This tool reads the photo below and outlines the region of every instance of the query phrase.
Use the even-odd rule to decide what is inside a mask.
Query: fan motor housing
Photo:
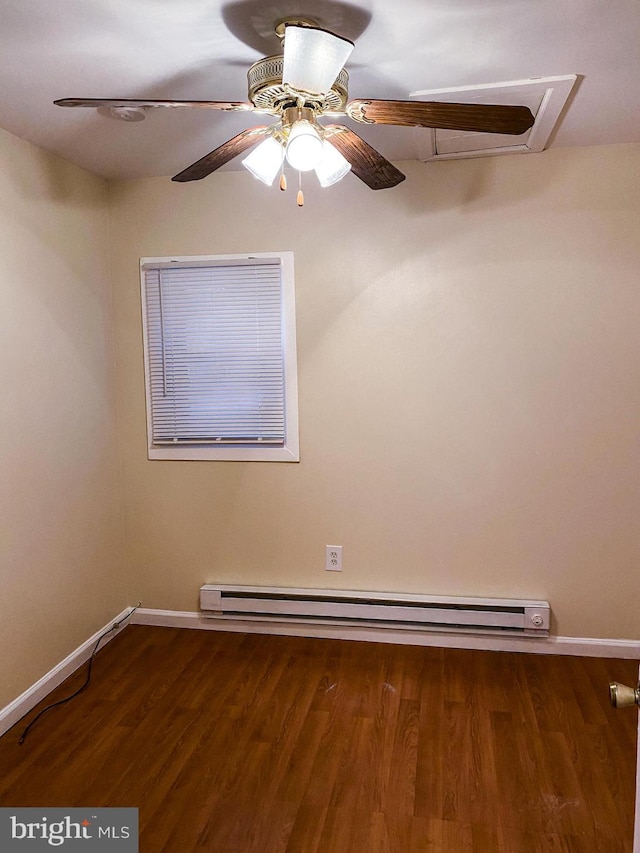
[[[283,84],[282,79],[284,56],[276,55],[263,58],[254,63],[247,72],[249,99],[257,110],[278,113],[296,99],[293,90]],[[322,111],[343,112],[348,98],[348,72],[343,68],[340,72],[330,91],[321,96],[307,93],[300,93],[305,102]]]

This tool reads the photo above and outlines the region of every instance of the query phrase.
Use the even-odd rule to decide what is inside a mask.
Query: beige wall
[[[0,509],[2,528],[0,542],[0,707],[23,691],[125,607],[127,600],[123,574],[122,527],[117,490],[107,246],[108,225],[106,183],[0,130],[0,359],[2,382]]]
[[[327,191],[306,187],[307,205],[298,211],[292,194],[267,189],[243,173],[225,172],[193,185],[174,185],[167,178],[113,183],[109,227],[106,183],[0,130],[0,356],[3,369],[0,598],[0,706],[14,698],[127,605],[141,598],[145,607],[196,610],[199,584],[211,581],[549,598],[555,613],[554,631],[562,635],[640,638],[636,608],[638,551],[640,380],[639,290],[640,146],[556,150],[535,156],[404,166],[409,180],[394,190],[373,194],[351,177]],[[148,462],[146,454],[138,266],[139,256],[246,252],[293,249],[296,265],[301,437],[301,464]],[[323,572],[326,543],[344,545],[344,574]],[[118,487],[114,400],[119,404],[123,508]],[[117,368],[113,394],[109,253],[111,265]],[[123,573],[123,513],[126,529],[128,584]]]
[[[305,209],[296,209],[294,193],[268,189],[244,174],[225,172],[186,186],[155,178],[111,185],[113,287],[121,450],[132,596],[152,608],[196,610],[199,584],[216,581],[550,599],[555,616],[554,632],[570,636],[640,638],[637,607],[640,387],[639,189],[640,146],[615,146],[439,164],[404,163],[407,181],[396,189],[373,193],[352,177],[322,192],[308,179]],[[139,256],[248,252],[293,249],[296,268],[301,438],[301,464],[149,462],[146,456],[138,265]],[[344,574],[324,572],[324,545],[344,545]]]

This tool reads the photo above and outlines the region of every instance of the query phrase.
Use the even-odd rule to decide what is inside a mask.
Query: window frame
[[[299,447],[298,400],[294,272],[293,251],[240,254],[154,257],[140,257],[141,307],[147,430],[147,450],[148,460],[218,461],[300,462]],[[147,312],[146,281],[146,270],[170,268],[177,266],[223,266],[230,262],[255,260],[278,260],[281,270],[282,339],[284,367],[285,437],[283,446],[195,444],[160,445],[153,442],[151,378],[148,339],[149,335]]]

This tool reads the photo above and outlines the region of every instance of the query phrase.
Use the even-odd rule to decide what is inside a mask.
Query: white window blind
[[[143,282],[148,406],[150,410],[150,447],[284,447],[287,439],[287,380],[282,266],[279,256],[190,262],[188,258],[174,263],[143,264]],[[212,458],[184,455],[178,458]]]

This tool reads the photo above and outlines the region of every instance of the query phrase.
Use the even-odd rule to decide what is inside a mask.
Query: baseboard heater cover
[[[204,616],[216,619],[306,623],[328,625],[371,627],[448,632],[453,631],[548,636],[550,623],[550,605],[546,600],[475,598],[356,591],[206,584],[200,588],[200,608]]]

